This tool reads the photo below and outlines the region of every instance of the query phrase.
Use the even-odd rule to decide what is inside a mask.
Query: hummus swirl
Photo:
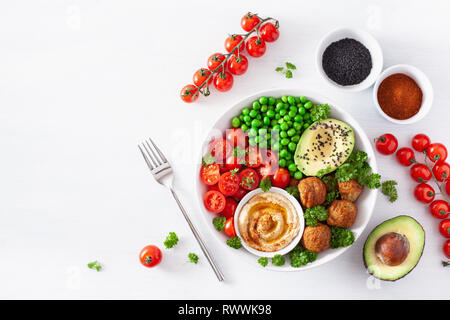
[[[300,226],[298,213],[293,204],[284,196],[278,193],[270,192],[265,192],[253,196],[242,208],[239,214],[238,223],[239,232],[242,238],[248,246],[259,251],[270,252],[277,251],[289,245],[298,234]]]

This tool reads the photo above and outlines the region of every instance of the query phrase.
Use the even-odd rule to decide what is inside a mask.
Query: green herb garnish
[[[190,262],[193,263],[197,264],[199,259],[199,257],[194,253],[189,253],[188,256]]]
[[[226,221],[226,218],[224,217],[215,217],[213,220],[213,224],[216,230],[220,232],[220,231],[224,230]]]
[[[236,236],[231,238],[226,241],[227,245],[235,249],[238,249],[242,247],[241,239],[238,237]]]
[[[165,247],[168,249],[172,248],[176,245],[177,245],[179,239],[175,232],[170,232],[168,236],[167,236],[165,241],[164,242]]]
[[[305,211],[304,216],[306,225],[311,226],[317,226],[318,221],[324,221],[326,220],[328,216],[328,212],[326,208],[322,206],[319,205],[312,208],[307,208]]]
[[[310,111],[311,119],[314,122],[321,120],[323,120],[329,118],[330,114],[330,106],[327,104],[319,104],[313,106]]]
[[[268,261],[269,262],[267,257],[262,257],[258,259],[258,263],[262,266],[265,267],[268,265]]]
[[[94,261],[92,262],[91,262],[87,264],[88,268],[93,269],[94,269],[98,272],[100,272],[102,270],[102,266],[98,261]]]
[[[348,181],[352,179],[357,179],[360,184],[366,186],[371,189],[375,189],[381,186],[380,180],[381,176],[377,174],[371,173],[371,168],[367,161],[368,158],[367,153],[357,150],[353,150],[350,156],[345,163],[338,167],[335,174],[337,181],[342,182]]]
[[[290,195],[291,195],[296,198],[299,198],[300,196],[300,194],[297,186],[290,186],[285,189]]]
[[[346,247],[352,244],[353,244],[354,240],[355,240],[353,232],[347,229],[342,228],[333,226],[331,228],[332,234],[330,242],[330,247],[333,248]]]
[[[318,254],[311,251],[305,249],[301,246],[297,246],[289,253],[290,261],[291,266],[297,268],[305,265],[316,260],[318,255]]]
[[[283,266],[285,263],[285,258],[279,254],[276,254],[272,259],[272,264],[276,266]]]
[[[265,192],[269,191],[271,187],[271,181],[269,177],[267,178],[265,178],[261,180],[259,187]]]
[[[211,154],[209,153],[205,155],[202,159],[202,164],[206,166],[212,164],[216,162],[216,158]]]
[[[285,77],[290,79],[291,78],[293,77],[293,74],[291,70],[296,70],[296,66],[293,64],[289,62],[285,62],[286,68],[282,67],[278,67],[274,70],[281,73],[285,75]]]
[[[381,192],[385,195],[389,197],[389,201],[391,202],[395,202],[396,201],[398,197],[398,193],[395,186],[398,185],[396,181],[392,180],[387,180],[389,181],[384,181],[381,186]]]

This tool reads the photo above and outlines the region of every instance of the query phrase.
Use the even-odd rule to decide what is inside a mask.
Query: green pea
[[[243,108],[242,111],[243,116],[244,115],[248,115],[250,111],[249,108]]]
[[[263,142],[262,140],[259,144],[259,147],[264,149],[267,148],[268,142],[263,140]]]
[[[287,122],[290,128],[291,126],[292,128],[293,122],[292,121],[287,121]]]
[[[285,115],[283,118],[286,122],[291,120],[291,117],[289,115]]]
[[[300,101],[300,98],[298,97],[294,97],[295,102],[297,105]]]
[[[272,146],[272,150],[276,150],[275,151],[279,150],[280,146],[280,143],[278,142],[274,142]]]
[[[300,99],[301,102],[304,103],[309,100],[304,96],[301,96]]]
[[[296,135],[292,137],[291,140],[291,141],[295,143],[299,142],[300,138],[300,136],[298,135]]]
[[[296,171],[294,175],[294,178],[296,179],[300,179],[304,176],[303,175],[301,171]]]
[[[252,127],[260,127],[261,125],[261,121],[258,119],[253,119],[252,123]]]
[[[269,118],[273,118],[275,115],[275,111],[273,110],[269,110],[267,111],[267,115]]]
[[[285,167],[286,165],[286,160],[284,159],[280,159],[279,162],[279,166],[281,167]]]
[[[288,130],[289,126],[287,123],[282,123],[280,126],[281,130],[286,130],[284,131]]]
[[[281,109],[279,113],[281,116],[285,116],[287,114],[287,110],[283,109],[282,110]]]
[[[297,122],[301,122],[303,119],[304,118],[300,115],[296,115],[294,118],[294,121]]]
[[[275,108],[275,112],[276,111],[278,112],[284,108],[284,104],[281,102],[277,103],[277,104]]]
[[[278,125],[274,125],[272,129],[272,131],[278,131],[279,133],[280,129],[280,125],[276,124]]]
[[[244,122],[247,122],[245,123],[250,122],[251,122],[252,118],[248,115],[245,115],[244,118]]]
[[[267,134],[267,130],[262,128],[258,130],[258,134],[261,136],[266,136]]]
[[[268,106],[264,104],[264,105],[261,106],[261,112],[265,113],[266,111],[267,113],[268,107]]]
[[[255,146],[257,144],[254,138],[249,138],[249,145],[251,146]]]
[[[288,103],[292,105],[295,103],[295,100],[293,96],[288,96],[287,99]]]
[[[291,151],[295,151],[296,149],[296,145],[297,147],[296,143],[292,142],[291,141],[288,145],[288,149]]]
[[[304,120],[309,120],[311,116],[309,113],[306,113],[303,117]]]
[[[248,134],[249,137],[254,137],[256,136],[258,132],[257,128],[252,127],[252,128],[249,129]]]
[[[275,116],[275,119],[278,120],[282,117],[281,116],[278,112]]]
[[[232,120],[232,126],[235,128],[240,127],[241,123],[241,122],[238,117],[234,117]]]
[[[311,101],[309,101],[305,103],[304,106],[306,109],[310,109],[313,105]]]
[[[282,118],[278,120],[278,122],[280,125],[284,123],[286,121]]]
[[[261,114],[258,114],[256,118],[256,119],[261,120],[262,120],[262,118]]]
[[[308,128],[310,124],[308,123],[304,123],[303,127],[304,129]]]
[[[292,154],[290,153],[288,153],[285,157],[286,160],[288,161],[292,159]]]
[[[298,111],[290,110],[288,114],[291,118],[294,118],[296,116],[297,112]]]
[[[244,115],[242,114],[241,113],[238,117],[240,121],[244,121]]]
[[[272,106],[274,105],[276,100],[274,99],[276,98],[270,97],[269,96],[268,103],[271,107]]]
[[[307,112],[306,111],[305,107],[300,107],[298,111],[300,115],[303,115]]]
[[[294,172],[297,170],[297,165],[296,167],[295,163],[291,163],[290,165],[289,163],[288,169],[289,171]]]
[[[253,109],[255,110],[259,110],[261,107],[261,105],[258,101],[254,101],[252,105]]]
[[[263,123],[266,125],[270,125],[271,121],[269,118],[270,117],[265,116],[263,119]]]
[[[287,138],[287,136],[288,136],[286,131],[281,131],[280,133],[280,137],[283,138]]]
[[[288,97],[284,95],[284,96],[281,97],[281,99],[285,104],[288,100]]]
[[[257,111],[253,109],[253,110],[250,111],[249,114],[250,117],[255,118],[257,117],[258,113]]]
[[[244,132],[248,130],[248,126],[246,124],[242,124],[241,127],[241,128]]]
[[[290,128],[287,132],[287,135],[291,137],[295,135],[296,131],[296,130],[292,128],[291,130]]]
[[[289,141],[290,140],[286,138],[282,138],[280,142],[281,144],[281,145],[285,146],[288,145]]]
[[[273,127],[277,125],[278,123],[276,119],[272,119],[270,123],[271,126]]]
[[[258,99],[260,104],[263,105],[267,104],[268,102],[268,98],[264,96],[263,96]]]
[[[298,123],[298,122],[294,122],[293,124],[293,128],[297,131],[300,131],[302,127],[303,126]]]

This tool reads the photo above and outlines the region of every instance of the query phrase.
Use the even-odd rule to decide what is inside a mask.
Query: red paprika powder
[[[398,120],[402,120],[410,118],[419,112],[419,110],[422,104],[422,91],[415,81],[410,77],[404,74],[398,73],[389,76],[381,82],[377,92],[377,96],[378,102],[382,110],[389,116]]]

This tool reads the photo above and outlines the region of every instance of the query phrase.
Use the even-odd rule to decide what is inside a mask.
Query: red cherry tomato
[[[200,177],[203,183],[207,185],[213,185],[217,184],[220,178],[220,169],[218,165],[214,163],[212,164],[206,165],[202,165],[200,172]]]
[[[237,201],[239,201],[247,194],[247,190],[246,190],[241,187],[240,187],[236,193],[233,197],[237,199]]]
[[[206,192],[203,198],[204,205],[207,210],[213,213],[219,213],[223,211],[225,207],[226,201],[225,197],[221,192],[212,190],[213,191],[210,191]]]
[[[376,149],[382,154],[386,155],[390,155],[394,153],[397,149],[398,145],[398,142],[395,136],[391,134],[387,133],[382,135],[376,139]]]
[[[267,42],[272,42],[276,41],[279,37],[279,31],[274,24],[273,24],[269,22],[262,25],[259,30],[260,35],[263,40]]]
[[[450,180],[448,180],[445,186],[445,190],[447,195],[450,195]]]
[[[226,163],[225,164],[227,170],[237,170],[237,171],[241,170],[243,162],[244,164],[246,160],[238,158],[232,155],[226,159]]]
[[[208,150],[216,159],[216,163],[220,165],[225,163],[225,159],[231,154],[232,150],[232,146],[226,139],[220,138],[216,138],[209,143]]]
[[[278,158],[277,154],[273,151],[269,149],[261,149],[260,153],[261,155],[261,161],[262,165],[271,164],[272,166],[276,166],[278,163]]]
[[[258,168],[258,172],[262,180],[263,179],[268,178],[273,176],[275,172],[278,165],[275,165],[273,168],[272,165],[270,163],[266,163],[268,164],[263,165]]]
[[[281,167],[276,170],[274,174],[271,178],[272,186],[275,187],[281,188],[285,188],[289,185],[290,179],[290,174],[288,170],[282,167]]]
[[[220,191],[218,187],[218,184],[213,184],[215,185],[208,185],[207,188],[208,186],[207,190],[210,191],[217,191],[221,192]]]
[[[222,73],[220,72],[215,74],[214,79],[214,85],[217,90],[223,92],[229,91],[232,88],[233,84],[233,77],[231,73],[227,71],[226,71]]]
[[[224,55],[221,53],[214,53],[209,57],[207,61],[207,65],[208,69],[213,70],[217,68],[225,59],[225,55]],[[222,71],[221,69],[220,71]]]
[[[260,179],[256,171],[252,169],[248,168],[244,170],[239,174],[241,181],[241,185],[240,183],[241,188],[242,188],[249,191],[252,190],[256,189],[259,185],[260,181]]]
[[[412,140],[412,145],[413,149],[419,152],[423,152],[430,144],[430,140],[428,136],[424,134],[418,134],[414,136]]]
[[[234,219],[235,218],[231,217],[226,220],[226,221],[224,230],[226,234],[230,237],[235,237],[236,235],[235,229],[234,226]]]
[[[433,188],[429,185],[425,183],[421,183],[416,186],[416,187],[414,191],[414,195],[417,200],[424,203],[429,203],[433,201],[435,196],[435,192]]]
[[[450,240],[446,240],[448,241],[445,241],[443,247],[443,251],[446,257],[450,259]]]
[[[450,212],[450,207],[447,201],[441,200],[435,200],[430,204],[429,208],[432,215],[437,218],[442,219],[446,218],[449,216]]]
[[[227,197],[226,200],[225,208],[224,209],[220,214],[226,218],[233,217],[235,212],[238,205],[238,202],[234,199],[230,197]]]
[[[209,70],[204,68],[200,68],[194,73],[193,80],[195,86],[199,87],[207,80],[209,75],[211,75],[212,72]],[[212,81],[212,77],[210,77],[208,81],[207,85],[210,85]]]
[[[424,182],[428,181],[432,178],[432,174],[430,169],[425,165],[420,163],[417,163],[412,166],[410,170],[410,174],[413,179],[417,182]]]
[[[191,103],[197,100],[199,95],[198,90],[199,89],[195,86],[190,84],[183,87],[180,92],[180,96],[183,101],[187,103]]]
[[[246,165],[251,168],[256,168],[260,166],[261,164],[261,155],[258,147],[254,146],[249,146],[246,151]]]
[[[256,37],[258,36],[253,36],[248,39],[246,43],[246,48],[249,55],[253,57],[260,57],[264,54],[266,50],[266,46],[265,41],[261,38]]]
[[[438,162],[434,165],[433,169],[433,173],[436,178],[439,182],[447,181],[449,179],[450,173],[450,165],[446,162]]]
[[[245,148],[246,144],[246,134],[242,129],[238,128],[234,128],[230,129],[226,129],[226,138],[231,144],[232,148],[234,148],[238,146],[242,148]]]
[[[433,143],[432,145],[431,143],[427,149],[427,154],[430,160],[434,162],[437,161],[445,161],[447,157],[447,150],[445,146],[443,144],[439,143]]]
[[[439,231],[443,237],[448,238],[450,238],[450,219],[444,219],[446,220],[442,220],[439,225]]]
[[[238,189],[239,189],[240,181],[239,175],[235,172],[233,171],[229,171],[221,175],[218,185],[219,185],[219,189],[224,195],[228,196],[232,196],[237,193]]]
[[[239,50],[239,52],[243,52],[244,49],[245,51],[245,42],[243,41],[243,37],[240,35],[236,35],[232,34],[234,35],[230,35],[226,38],[225,43],[224,45],[227,52],[231,52],[242,40],[242,43],[241,44],[237,50]]]
[[[237,57],[233,54],[228,61],[228,70],[234,75],[241,75],[245,73],[248,68],[248,59],[242,54]]]
[[[398,150],[396,154],[396,155],[398,162],[404,166],[409,166],[415,162],[415,156],[414,151],[410,148],[404,147],[399,149]]]
[[[142,265],[149,268],[157,265],[161,262],[162,258],[162,254],[160,249],[157,247],[153,245],[148,245],[142,249],[139,255],[139,259]]]
[[[245,31],[249,32],[259,24],[261,20],[260,19],[260,18],[253,14],[249,13],[247,13],[241,20],[241,26]]]

